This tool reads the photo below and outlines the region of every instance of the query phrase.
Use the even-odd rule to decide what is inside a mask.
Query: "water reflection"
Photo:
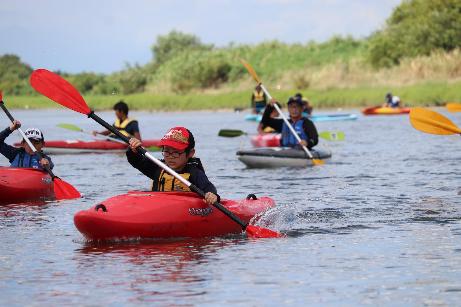
[[[112,278],[104,283],[106,287],[113,287],[119,289],[130,288],[129,302],[165,302],[169,296],[182,297],[204,295],[207,283],[214,278],[199,267],[211,265],[219,259],[219,254],[229,247],[244,246],[248,241],[243,238],[202,238],[202,239],[150,241],[146,240],[133,242],[99,243],[86,243],[81,247],[75,250],[75,260],[77,264],[77,271],[83,272],[104,270],[110,268]],[[116,268],[112,267],[115,262]],[[128,279],[127,276],[134,276]]]

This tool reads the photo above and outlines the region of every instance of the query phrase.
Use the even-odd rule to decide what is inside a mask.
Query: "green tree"
[[[450,51],[461,46],[461,0],[404,0],[402,4],[395,9],[390,17],[387,21],[384,29],[373,34],[369,41],[369,59],[372,65],[376,67],[387,67],[398,64],[403,57],[414,57],[420,55],[428,55],[436,49],[442,49],[446,51]]]
[[[189,34],[182,33],[177,31],[173,31],[168,34],[163,36],[158,36],[156,43],[152,46],[152,50],[155,63],[159,65],[164,63],[175,56],[181,53],[186,51],[199,50],[208,50],[212,49],[212,45],[208,45],[202,44],[200,40],[197,36]]]
[[[14,95],[27,94],[34,93],[28,82],[28,78],[32,72],[32,68],[28,65],[22,62],[18,56],[10,54],[6,54],[0,57],[0,88],[5,94]]]

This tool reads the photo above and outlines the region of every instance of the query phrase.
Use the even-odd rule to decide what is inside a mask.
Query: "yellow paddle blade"
[[[461,134],[461,129],[457,127],[454,123],[444,116],[434,111],[428,109],[422,108],[412,108],[410,114],[410,121],[414,128],[423,132],[431,134],[446,135],[457,134]]]
[[[243,64],[250,74],[258,84],[261,83],[262,83],[260,79],[257,74],[253,68],[249,63],[242,59],[240,59],[241,63]]]
[[[449,112],[461,112],[461,103],[451,102],[450,102],[446,104],[446,108],[447,108]]]
[[[312,159],[313,164],[316,165],[323,165],[325,162],[323,160],[317,159]]]

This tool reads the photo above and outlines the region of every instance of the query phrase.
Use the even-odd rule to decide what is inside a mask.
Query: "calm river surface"
[[[320,146],[327,146],[334,152],[331,162],[323,166],[304,169],[247,170],[235,155],[236,150],[251,146],[247,137],[229,139],[216,136],[223,128],[255,131],[256,123],[243,121],[243,113],[218,112],[156,113],[131,112],[139,120],[144,138],[158,138],[172,126],[183,125],[193,131],[197,142],[197,155],[202,159],[208,175],[224,198],[243,198],[249,193],[272,196],[278,207],[267,213],[261,221],[262,225],[286,233],[288,238],[251,240],[242,237],[163,242],[137,242],[118,244],[92,245],[87,243],[73,225],[73,214],[109,197],[135,189],[148,189],[149,181],[127,163],[124,155],[109,154],[69,155],[54,156],[55,173],[78,188],[85,196],[81,199],[50,203],[40,206],[0,206],[0,305],[136,305],[239,305],[244,306],[281,305],[397,305],[406,306],[419,305],[448,306],[459,305],[461,301],[461,142],[460,136],[439,136],[424,134],[410,127],[408,116],[362,117],[355,121],[317,123],[318,131],[339,130],[346,134],[345,142],[329,142],[322,140]],[[13,116],[22,121],[24,128],[36,126],[44,130],[46,139],[70,139],[85,136],[55,127],[59,123],[72,123],[89,130],[101,130],[96,123],[82,115],[61,109],[57,110],[27,111],[12,110]],[[461,126],[461,113],[449,114],[439,110]],[[100,116],[113,123],[113,112],[100,112]],[[8,126],[7,117],[0,114],[1,128]],[[20,139],[15,133],[7,141],[11,143]],[[9,165],[2,155],[0,165]],[[346,110],[355,114],[359,110]]]

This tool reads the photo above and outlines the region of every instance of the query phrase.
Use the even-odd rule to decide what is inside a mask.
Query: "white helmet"
[[[27,138],[30,139],[42,141],[44,141],[43,133],[37,128],[28,128],[24,133]]]

